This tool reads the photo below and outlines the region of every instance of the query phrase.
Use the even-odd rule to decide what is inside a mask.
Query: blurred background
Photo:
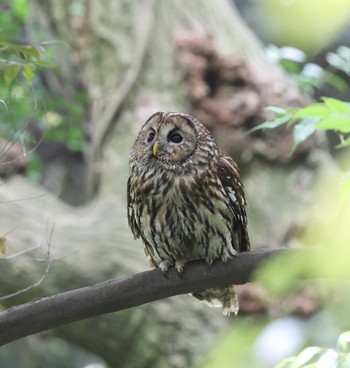
[[[316,363],[323,367],[349,367],[349,283],[348,250],[350,206],[348,133],[350,129],[349,87],[350,65],[350,0],[344,0],[218,0],[210,3],[202,0],[163,2],[156,0],[137,2],[122,0],[92,1],[0,0],[0,245],[0,305],[2,310],[34,299],[117,277],[125,277],[148,268],[141,243],[133,240],[126,218],[126,187],[129,151],[140,127],[149,116],[159,110],[187,112],[201,120],[214,135],[219,145],[237,161],[246,190],[252,249],[284,247],[309,247],[304,256],[282,257],[258,270],[251,283],[237,287],[241,308],[238,316],[227,318],[184,295],[117,313],[67,325],[10,343],[0,349],[0,367],[53,368],[160,367],[228,368],[233,367],[301,367]],[[307,125],[277,124],[274,113],[282,124],[289,112],[317,102],[312,117],[322,119],[322,97],[332,98],[333,118],[343,119],[341,127],[305,131]],[[276,122],[266,126],[274,129],[255,129],[264,121]]]

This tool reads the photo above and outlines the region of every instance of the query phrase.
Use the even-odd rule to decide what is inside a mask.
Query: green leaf
[[[40,52],[39,52],[37,48],[33,46],[29,46],[28,49],[27,53],[31,56],[35,58],[35,59],[39,61],[41,58]]]
[[[293,114],[292,120],[293,122],[299,119],[306,117],[316,117],[321,118],[329,115],[330,113],[329,108],[322,103],[315,103],[302,108]]]
[[[336,88],[340,91],[344,91],[348,89],[349,88],[349,84],[342,78],[338,76],[335,74],[327,72],[327,76],[326,78],[327,82]]]
[[[40,52],[38,50],[35,46],[29,45],[23,45],[11,43],[5,42],[7,41],[2,41],[1,44],[2,44],[7,48],[18,54],[24,59],[28,59],[33,56],[36,60],[40,60],[41,58]]]
[[[22,53],[27,59],[29,56],[33,57],[37,60],[41,60],[41,56],[37,48],[33,46],[23,45],[17,45],[16,47],[18,52]]]
[[[12,0],[12,8],[15,14],[24,20],[26,19],[29,13],[28,4],[27,5],[27,0]]]
[[[279,115],[285,114],[288,112],[284,109],[276,106],[269,106],[264,109],[267,111],[269,111]]]
[[[317,129],[324,130],[335,130],[344,133],[350,132],[350,115],[340,114],[334,114],[329,117],[321,120],[316,125]]]
[[[349,75],[350,73],[350,69],[349,65],[350,59],[350,50],[348,47],[342,46],[336,50],[336,53],[330,52],[326,54],[326,59],[329,64],[338,69],[343,71],[344,72]]]
[[[308,364],[316,363],[319,359],[319,358],[325,351],[325,349],[320,347],[312,346],[311,347],[305,348],[295,359],[293,367],[304,367]]]
[[[249,131],[250,133],[258,130],[265,129],[270,129],[275,128],[286,123],[290,120],[292,115],[290,114],[286,114],[281,116],[280,116],[272,120],[269,120],[260,124]]]
[[[35,62],[35,65],[46,68],[56,68],[56,64],[50,62],[42,61],[44,60],[39,60]]]
[[[300,74],[301,72],[302,67],[300,63],[292,60],[281,59],[279,63],[288,73],[293,74]]]
[[[8,86],[9,86],[16,77],[17,76],[20,69],[19,65],[15,64],[10,64],[12,65],[7,66],[4,71],[4,77],[5,85]]]
[[[22,72],[23,76],[25,77],[27,81],[31,84],[35,75],[34,67],[30,65],[25,65],[24,67],[23,65]]]
[[[350,331],[348,331],[343,333],[339,336],[337,344],[337,348],[338,352],[346,353],[350,353]]]
[[[346,46],[340,46],[337,50],[337,54],[341,56],[343,58],[348,61],[350,61],[350,48]]]
[[[322,99],[327,107],[334,112],[350,113],[350,107],[349,103],[336,99],[327,97],[322,97]]]
[[[67,142],[67,146],[70,151],[75,152],[82,151],[82,150],[84,147],[84,145],[82,141],[81,140],[77,140],[69,139]]]
[[[300,143],[310,137],[315,131],[317,122],[319,121],[319,118],[313,117],[304,117],[306,118],[302,118],[300,122],[294,126],[293,133],[293,142],[292,153],[298,145]]]

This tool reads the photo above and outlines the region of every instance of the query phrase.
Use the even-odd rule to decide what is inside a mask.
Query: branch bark
[[[16,339],[72,322],[103,314],[119,311],[169,297],[214,287],[219,287],[231,284],[243,284],[249,281],[250,275],[263,262],[285,251],[285,249],[281,248],[239,254],[226,263],[218,262],[210,266],[205,261],[195,261],[188,264],[181,276],[172,267],[165,275],[158,269],[139,273],[124,279],[114,279],[93,285],[54,295],[14,307],[0,314],[0,346]]]

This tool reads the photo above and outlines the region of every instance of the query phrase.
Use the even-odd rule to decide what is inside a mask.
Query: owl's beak
[[[153,155],[156,156],[158,152],[158,142],[155,142],[153,146]]]

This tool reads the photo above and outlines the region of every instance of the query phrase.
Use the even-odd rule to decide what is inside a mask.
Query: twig
[[[7,260],[15,259],[24,254],[31,252],[33,250],[40,248],[41,244],[42,243],[39,243],[31,247],[25,249],[19,252],[12,254],[8,256],[1,257],[0,260],[0,261]],[[1,301],[1,297],[0,299]]]
[[[53,224],[48,235],[47,242],[46,265],[45,269],[41,277],[34,283],[13,293],[0,297],[0,301],[6,300],[24,293],[38,286],[43,282],[49,271],[51,264],[51,245],[54,228],[54,224]],[[38,244],[32,247],[28,248],[21,252],[19,252],[10,256],[5,257],[6,260],[12,259],[31,251],[37,248],[41,245],[39,242]],[[48,232],[48,223],[46,231]]]
[[[225,286],[231,284],[243,284],[249,281],[250,276],[255,269],[265,261],[287,250],[281,248],[244,253],[240,253],[226,263],[217,262],[210,266],[205,261],[196,261],[187,263],[181,278],[173,268],[168,271],[165,277],[159,269],[143,272],[121,280],[114,279],[91,286],[81,288],[55,295],[14,307],[0,314],[0,346],[19,338],[75,321],[103,314],[127,309],[161,299],[181,294],[202,290],[206,288]],[[288,250],[294,252],[299,250]]]

